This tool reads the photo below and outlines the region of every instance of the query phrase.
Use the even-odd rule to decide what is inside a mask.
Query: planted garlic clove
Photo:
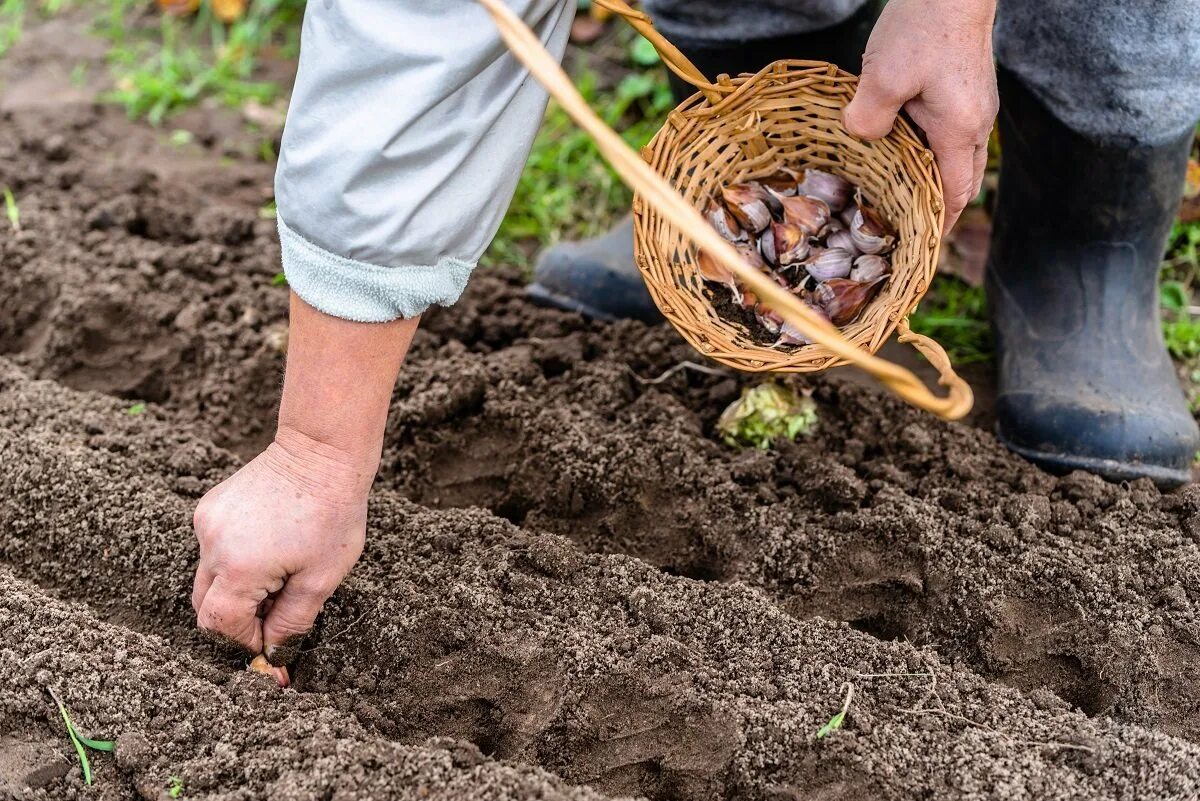
[[[722,197],[724,204],[740,225],[752,233],[757,233],[768,227],[772,219],[770,208],[773,203],[773,199],[766,190],[757,184],[747,183],[727,186],[722,189]]]
[[[736,219],[724,205],[711,198],[704,212],[706,219],[719,234],[728,241],[733,242],[745,240],[747,236]]]
[[[816,253],[805,262],[804,266],[808,273],[815,279],[822,282],[834,279],[844,279],[849,275],[852,268],[853,257],[850,252],[840,248],[826,248]]]
[[[781,267],[788,267],[798,264],[808,257],[811,248],[805,230],[798,226],[788,223],[773,223],[770,237],[773,241],[773,250],[776,255],[776,263]],[[764,233],[764,239],[769,237]]]
[[[286,666],[277,666],[271,665],[264,654],[260,654],[252,660],[248,666],[249,670],[271,677],[282,688],[286,688],[290,682],[288,672]]]
[[[891,275],[892,270],[890,262],[884,257],[873,254],[864,254],[855,259],[849,276],[851,280],[863,282],[872,281],[881,276]]]
[[[864,204],[860,204],[849,227],[850,232],[856,246],[859,251],[866,254],[881,254],[890,250],[895,242],[895,233],[883,220],[879,214]]]
[[[757,181],[762,186],[780,196],[794,196],[797,192],[799,177],[797,173],[787,168],[782,168],[776,172]]]
[[[832,279],[821,284],[813,291],[814,303],[823,310],[833,324],[840,327],[854,321],[876,295],[889,277],[885,275],[868,282],[860,282],[847,279]]]
[[[820,199],[800,195],[793,197],[783,197],[779,198],[783,211],[784,221],[800,227],[806,231],[809,236],[815,236],[821,233],[830,219],[830,210],[828,205]]]
[[[806,169],[802,173],[796,190],[797,194],[818,199],[824,202],[832,212],[838,212],[845,207],[850,198],[853,187],[846,179],[831,173],[814,169]]]
[[[852,237],[849,232],[843,229],[835,231],[829,234],[826,239],[826,247],[831,248],[838,248],[847,251],[853,256],[859,255],[859,251],[855,245]]]

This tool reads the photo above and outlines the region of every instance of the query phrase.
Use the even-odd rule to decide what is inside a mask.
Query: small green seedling
[[[15,198],[10,188],[6,186],[3,190],[6,214],[13,231],[20,231],[21,229],[19,209]]]
[[[171,132],[168,138],[171,145],[178,147],[183,147],[191,144],[194,140],[194,135],[189,131],[185,129],[176,129]]]
[[[178,798],[182,795],[184,788],[183,780],[177,776],[173,775],[169,777],[168,796],[173,799]]]
[[[840,729],[844,722],[854,695],[854,688],[852,684],[847,683],[847,693],[841,710],[836,714],[819,729],[816,734],[816,739],[821,739]]]
[[[63,702],[52,688],[47,688],[51,696],[57,705],[67,729],[69,736],[79,758],[86,785],[92,785],[92,779],[90,763],[87,754],[87,749],[108,752],[113,752],[115,745],[113,741],[93,740],[85,737],[77,731]]]
[[[132,416],[137,416],[143,414],[146,410],[146,402],[137,402],[129,407],[126,411],[126,414]]]
[[[271,280],[272,286],[280,287],[289,285],[285,273],[279,272]]]
[[[258,218],[265,220],[275,220],[277,217],[277,205],[275,199],[258,208]]]
[[[816,406],[812,399],[773,382],[767,382],[754,387],[745,389],[739,399],[731,404],[722,414],[717,423],[717,430],[727,444],[751,446],[766,450],[777,438],[784,437],[790,440],[812,432],[817,422]]]

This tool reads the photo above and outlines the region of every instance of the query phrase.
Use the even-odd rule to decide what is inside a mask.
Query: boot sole
[[[554,292],[535,282],[526,286],[525,293],[536,303],[566,311],[579,313],[589,318],[604,322],[613,322],[617,319],[612,315],[595,308],[574,298]]]
[[[1149,478],[1160,488],[1171,489],[1190,483],[1193,477],[1190,470],[1179,470],[1151,464],[1130,464],[1115,460],[1044,453],[1012,444],[997,429],[996,434],[1001,443],[1012,452],[1052,473],[1066,473],[1076,469],[1090,472],[1114,482],[1135,480],[1141,478]]]

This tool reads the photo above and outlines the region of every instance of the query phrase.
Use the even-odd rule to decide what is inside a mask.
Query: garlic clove
[[[809,236],[815,236],[820,234],[830,220],[830,210],[828,205],[820,199],[797,195],[793,197],[778,197],[782,207],[784,221],[803,228]]]
[[[832,232],[827,236],[825,244],[829,248],[838,248],[846,251],[853,256],[858,256],[859,252],[849,231],[843,229]]]
[[[825,248],[813,254],[804,264],[805,269],[815,279],[822,282],[834,279],[845,279],[851,272],[853,259],[850,252],[840,248]]]
[[[761,255],[767,264],[772,267],[776,267],[780,266],[776,245],[777,241],[773,231],[774,227],[780,224],[773,222],[772,221],[771,228],[763,231],[762,235],[759,239],[759,250]]]
[[[849,181],[835,174],[815,169],[807,169],[802,172],[796,190],[797,194],[818,199],[824,202],[832,212],[836,213],[844,208],[849,200],[853,188]]]
[[[860,202],[849,227],[850,232],[856,246],[859,251],[866,254],[881,254],[891,250],[895,242],[895,232],[883,219],[878,213],[862,202],[860,196]]]
[[[861,282],[845,279],[831,279],[819,285],[813,292],[814,303],[825,312],[833,324],[840,327],[854,321],[876,295],[888,278],[885,274],[871,281]]]
[[[776,263],[781,267],[789,267],[799,263],[807,257],[811,249],[805,230],[797,225],[786,223],[773,223],[770,236],[773,240],[773,250],[776,255]]]
[[[722,198],[726,207],[740,225],[752,233],[757,233],[765,229],[770,223],[772,218],[770,209],[771,195],[758,184],[746,183],[744,184],[733,184],[722,189]]]
[[[258,654],[248,665],[249,670],[271,677],[281,688],[285,688],[289,685],[290,681],[286,666],[277,666],[271,665],[264,654]]]
[[[759,249],[758,245],[753,242],[747,242],[743,243],[734,243],[734,247],[747,265],[763,272],[769,272],[770,270]]]
[[[848,229],[852,223],[855,215],[858,210],[858,206],[855,202],[851,202],[839,213],[838,218],[843,225]]]
[[[759,323],[771,333],[775,334],[779,332],[781,326],[784,322],[782,316],[770,309],[760,308],[756,313],[756,317]]]
[[[890,275],[893,269],[887,258],[873,254],[865,254],[857,257],[854,261],[849,277],[852,280],[863,282],[872,281],[881,276]]]
[[[782,168],[772,174],[756,180],[759,184],[779,196],[794,196],[797,192],[797,185],[800,177],[796,172],[787,168]]]
[[[745,240],[747,236],[736,219],[725,206],[714,199],[710,199],[704,213],[707,220],[720,235],[728,241],[732,242]]]

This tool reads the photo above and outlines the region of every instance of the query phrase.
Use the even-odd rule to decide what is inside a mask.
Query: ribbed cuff
[[[459,299],[476,264],[448,257],[440,259],[436,265],[385,267],[342,257],[321,248],[290,229],[279,216],[277,220],[282,252],[283,270],[291,289],[309,305],[329,315],[357,322],[385,322],[420,315],[432,305],[450,305]]]

